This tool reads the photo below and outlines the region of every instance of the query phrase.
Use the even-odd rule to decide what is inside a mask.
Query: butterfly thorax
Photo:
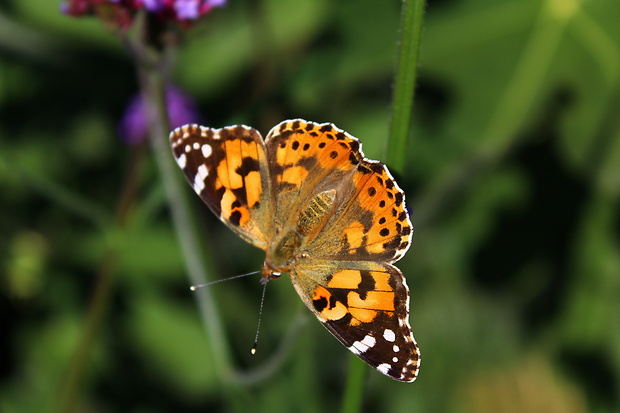
[[[311,199],[296,217],[291,217],[292,223],[288,225],[276,236],[271,245],[267,250],[267,256],[262,269],[262,283],[278,278],[282,272],[288,272],[301,259],[308,258],[309,254],[303,249],[312,238],[319,233],[333,214],[333,206],[336,195],[336,189],[331,189],[320,193]]]

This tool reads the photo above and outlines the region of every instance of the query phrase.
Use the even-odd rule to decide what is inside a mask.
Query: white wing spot
[[[204,182],[208,175],[208,171],[207,167],[203,164],[198,167],[197,173],[194,179],[194,189],[199,195],[205,187],[205,182]]]
[[[369,335],[368,335],[360,342],[368,346],[369,348],[374,346],[376,342],[376,339],[373,337]]]
[[[199,142],[194,142],[193,145],[192,144],[194,150],[195,150],[199,149],[200,145]]]
[[[386,340],[390,342],[394,342],[396,337],[395,338],[395,333],[390,329],[385,329],[384,332],[383,336],[385,339]]]
[[[398,358],[397,357],[393,357],[392,360],[394,363],[398,362]]]
[[[184,169],[186,166],[187,162],[187,158],[185,154],[183,153],[176,159],[177,163],[181,169]]]
[[[368,347],[360,342],[361,341],[355,341],[351,347],[350,346],[351,351],[358,355],[367,351]],[[352,349],[354,348],[355,350]]]
[[[197,177],[198,176],[204,181],[208,175],[208,170],[206,166],[206,165],[203,164],[198,167]]]
[[[362,354],[360,353],[363,352],[359,350],[355,345],[360,343],[356,341],[352,346],[348,347],[349,350],[356,355]]]
[[[378,365],[376,368],[378,371],[386,375],[388,375],[389,370],[391,369],[391,365],[387,364],[388,363],[385,363]]]
[[[376,339],[370,335],[366,335],[363,340],[359,341],[355,341],[349,349],[351,351],[355,354],[358,355],[365,352],[370,348],[374,346],[376,342]]]
[[[400,349],[398,345],[394,345],[393,347],[393,351],[397,353],[401,350]]]
[[[201,149],[204,157],[207,158],[212,154],[212,147],[208,144],[204,144]]]
[[[186,153],[190,152],[191,151],[191,147],[189,144],[184,147],[186,148],[184,148]]]

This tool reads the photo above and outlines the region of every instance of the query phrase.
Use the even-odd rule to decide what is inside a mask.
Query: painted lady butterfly
[[[175,129],[170,135],[172,149],[177,162],[195,191],[217,216],[238,235],[251,244],[266,251],[262,272],[262,283],[279,278],[282,273],[287,273],[302,300],[326,328],[351,351],[380,372],[396,380],[412,383],[417,376],[421,357],[409,324],[409,291],[402,273],[392,263],[400,259],[409,248],[413,231],[404,202],[404,195],[383,163],[364,158],[359,140],[330,124],[319,124],[297,119],[282,122],[271,130],[264,141],[257,130],[243,125],[214,129],[192,124]]]

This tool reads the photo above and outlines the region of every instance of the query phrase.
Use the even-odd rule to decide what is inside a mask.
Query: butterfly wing
[[[323,191],[332,189],[349,180],[358,163],[362,160],[363,156],[359,151],[360,144],[358,140],[330,123],[320,124],[297,119],[282,122],[271,130],[265,140],[270,169],[271,184],[277,197],[275,216],[276,220],[284,229],[294,227],[297,216],[291,212],[300,210],[317,194]]]
[[[405,204],[404,193],[398,186],[386,167],[381,162],[363,159],[357,166],[350,180],[343,184],[339,190],[348,194],[344,203],[325,227],[312,242],[311,249],[334,259],[348,260],[366,260],[393,263],[401,258],[410,247],[413,229]]]
[[[263,139],[257,130],[241,125],[216,129],[190,124],[178,128],[171,132],[170,139],[173,153],[177,163],[183,171],[188,181],[198,195],[221,220],[246,241],[265,250],[271,233],[272,199],[269,183],[269,174]]]
[[[404,203],[404,195],[384,165],[378,162],[365,159],[358,140],[331,124],[318,124],[297,120],[283,122],[272,130],[266,138],[267,154],[273,161],[270,172],[278,209],[282,208],[282,220],[289,222],[284,228],[297,227],[304,236],[299,248],[306,258],[297,261],[290,275],[296,290],[306,305],[332,334],[363,360],[381,372],[397,380],[409,382],[416,378],[419,364],[419,351],[409,324],[409,292],[405,279],[399,269],[391,265],[401,257],[409,247],[413,230]]]
[[[382,373],[396,380],[411,383],[417,377],[420,361],[419,351],[409,324],[409,292],[405,279],[399,269],[389,264],[364,261],[345,262],[319,261],[312,260],[299,265],[290,275],[295,288],[306,305],[329,331],[345,346],[364,361]]]

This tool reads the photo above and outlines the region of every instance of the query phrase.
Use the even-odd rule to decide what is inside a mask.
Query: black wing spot
[[[360,160],[356,152],[351,152],[349,155],[349,161],[352,163],[350,164],[357,165],[360,161]]]
[[[380,174],[382,173],[384,169],[384,165],[380,162],[371,162],[373,163],[369,163],[370,167],[375,173]]]
[[[390,241],[383,244],[383,247],[388,250],[394,249],[398,249],[401,245],[402,239],[400,236],[398,236],[396,237]]]
[[[242,216],[240,211],[236,210],[238,211],[235,211],[230,215],[229,220],[233,225],[238,226],[239,226],[240,222]]]
[[[368,174],[373,172],[367,165],[367,164],[363,165],[359,165],[358,168],[359,171],[364,174]]]
[[[250,157],[244,157],[241,164],[235,171],[239,176],[246,177],[250,172],[260,171],[260,166],[258,160]]]
[[[313,300],[313,304],[316,311],[320,313],[321,312],[327,307],[328,303],[326,298],[322,296],[318,299]]]
[[[361,276],[361,280],[358,286],[357,292],[359,293],[361,300],[365,300],[369,291],[374,291],[376,287],[375,281],[370,272],[371,271],[362,270],[360,272]]]
[[[404,198],[403,193],[399,192],[397,192],[396,195],[396,205],[399,206],[402,204]]]

